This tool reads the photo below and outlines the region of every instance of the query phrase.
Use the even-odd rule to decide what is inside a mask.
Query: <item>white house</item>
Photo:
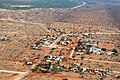
[[[101,49],[99,48],[91,48],[90,47],[89,52],[97,53],[95,54],[100,54]]]

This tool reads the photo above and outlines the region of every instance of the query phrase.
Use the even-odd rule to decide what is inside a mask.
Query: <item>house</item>
[[[30,62],[25,63],[28,65],[32,65],[34,63]]]
[[[77,68],[70,68],[71,71],[77,71],[79,69]]]
[[[96,46],[98,44],[92,43],[86,43],[87,46]]]
[[[73,65],[78,66],[80,66],[80,63],[73,63]]]
[[[64,45],[65,43],[65,41],[60,41],[60,44]]]
[[[82,68],[82,72],[84,72],[88,70],[86,68]]]
[[[58,74],[66,74],[66,72],[58,72]]]
[[[76,52],[76,55],[81,55],[85,53],[82,52]]]
[[[107,50],[106,54],[110,55],[114,54],[114,52],[108,51]]]
[[[48,46],[49,44],[49,42],[48,41],[44,41],[46,42],[43,44]]]
[[[57,55],[53,55],[48,57],[47,57],[46,61],[55,60],[56,61],[60,60],[60,57],[56,56]]]
[[[89,38],[90,36],[90,34],[86,33],[82,33],[82,36],[85,37]]]
[[[35,49],[38,49],[41,45],[35,45],[31,48]]]
[[[92,53],[100,54],[101,49],[99,48],[91,48],[90,47],[89,52]]]

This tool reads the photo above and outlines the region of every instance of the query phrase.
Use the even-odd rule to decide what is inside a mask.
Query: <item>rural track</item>
[[[83,61],[88,61],[97,62],[106,63],[115,64],[119,64],[120,66],[120,62],[118,62],[106,61],[97,60],[91,59],[83,59]],[[78,60],[82,60],[79,58],[74,58],[74,59]]]
[[[4,18],[0,18],[0,20],[5,21],[11,21],[19,23],[23,23],[30,24],[38,25],[42,25],[41,27],[47,32],[51,32],[45,27],[43,27],[43,24],[41,23],[39,23],[30,22],[22,20],[17,21],[19,20],[15,20],[11,18],[10,19]]]
[[[14,71],[4,70],[0,70],[0,72],[9,73],[21,74],[24,74],[25,72]]]
[[[7,44],[3,47],[2,48],[1,50],[3,50],[7,47],[13,44],[19,42],[16,40],[15,40],[11,41],[11,42]]]

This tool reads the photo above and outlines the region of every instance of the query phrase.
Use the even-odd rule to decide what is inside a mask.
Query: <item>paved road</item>
[[[51,49],[53,48],[56,43],[57,45],[57,41],[58,43],[64,35],[60,35],[52,44],[50,47],[41,59],[39,59],[39,61],[35,64],[33,64],[31,68],[23,74],[18,77],[19,78],[13,79],[16,80],[20,80],[24,78],[26,76],[32,72],[32,68],[33,70],[41,61],[49,52],[50,54]]]
[[[4,70],[0,70],[0,72],[12,73],[23,74],[26,72],[22,72],[14,71]]]
[[[82,2],[83,4],[76,6],[70,9],[73,10],[74,10],[83,6],[87,4],[84,2]]]
[[[63,36],[64,35],[60,35],[49,47],[54,47],[55,44],[60,41]]]

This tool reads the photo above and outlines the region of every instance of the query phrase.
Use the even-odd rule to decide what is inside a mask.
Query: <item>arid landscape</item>
[[[0,80],[120,80],[120,13],[120,0],[105,0],[107,1],[101,0],[102,1],[96,0],[66,0],[67,1],[62,0],[58,4],[59,0],[55,0],[55,2],[51,0],[51,4],[48,4],[49,0],[36,0],[35,1],[31,0],[11,0],[11,2],[8,2],[1,0],[0,3],[2,6],[0,6]],[[28,5],[34,6],[30,8],[24,8],[29,6]],[[18,8],[10,8],[11,5]],[[14,5],[12,1],[17,2]],[[37,6],[43,3],[45,5]],[[8,6],[2,5],[6,3]],[[37,3],[35,2],[39,1],[39,4]],[[56,5],[52,4],[56,2]],[[68,5],[73,4],[70,6]],[[34,5],[38,4],[35,6]]]

